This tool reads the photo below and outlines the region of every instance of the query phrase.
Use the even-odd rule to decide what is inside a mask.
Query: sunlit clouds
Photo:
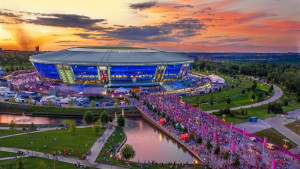
[[[77,0],[63,0],[59,1],[45,0],[41,1],[33,0],[12,0],[8,1],[0,0],[0,47],[7,49],[33,50],[36,45],[40,45],[42,50],[56,50],[75,46],[98,45],[130,46],[155,48],[165,50],[191,52],[299,52],[300,46],[300,20],[299,1],[293,0],[278,1],[268,0],[221,0],[117,0],[110,1],[90,0],[81,1]]]

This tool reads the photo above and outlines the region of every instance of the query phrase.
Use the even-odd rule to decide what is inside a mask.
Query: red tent
[[[181,134],[181,140],[182,140],[186,141],[188,138],[189,137],[187,133],[183,134]]]
[[[160,124],[162,124],[162,125],[166,123],[166,119],[165,118],[161,118],[163,119],[160,119]]]

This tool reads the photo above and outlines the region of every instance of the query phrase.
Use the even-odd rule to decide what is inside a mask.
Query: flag
[[[230,127],[230,131],[234,130],[233,129],[233,123],[231,121]]]
[[[189,122],[189,127],[190,125],[190,120],[191,122],[190,116],[188,120]]]
[[[216,131],[214,131],[213,136],[215,142],[217,139],[216,135]]]
[[[264,139],[263,146],[266,147],[267,141],[267,137],[264,137]]]
[[[202,128],[202,133],[204,137],[205,134],[205,125],[203,125]]]
[[[245,137],[247,132],[246,133],[246,128],[244,128],[243,133],[243,137]]]
[[[276,161],[274,160],[272,160],[272,165],[271,169],[276,169]]]
[[[237,141],[233,140],[232,145],[232,151],[235,151],[235,146],[236,142]]]

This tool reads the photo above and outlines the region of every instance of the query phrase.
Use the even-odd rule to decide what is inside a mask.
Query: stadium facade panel
[[[117,48],[110,47],[106,49],[101,46],[101,49],[93,48],[73,48],[31,56],[30,60],[43,79],[47,81],[61,81],[65,83],[72,84],[78,83],[81,84],[103,84],[124,83],[147,84],[171,81],[181,80],[185,79],[188,71],[192,65],[194,59],[183,54],[168,52],[164,52],[151,49],[125,48]]]

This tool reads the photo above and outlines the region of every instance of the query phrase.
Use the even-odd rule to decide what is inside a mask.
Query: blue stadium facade
[[[181,80],[185,79],[188,72],[194,60],[186,55],[175,53],[158,51],[151,49],[123,48],[105,48],[101,47],[100,49],[96,48],[72,48],[54,52],[50,52],[32,56],[30,59],[36,69],[44,80],[49,81],[61,81],[70,84],[103,84],[111,87],[116,86],[128,86],[133,85],[137,86],[158,85],[162,82]]]

